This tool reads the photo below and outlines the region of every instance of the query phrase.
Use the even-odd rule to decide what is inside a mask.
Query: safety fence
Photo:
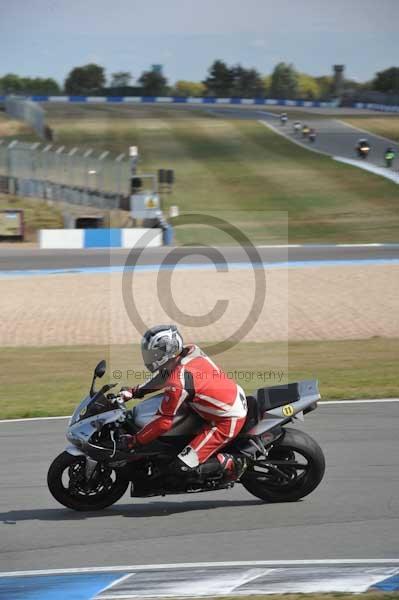
[[[38,103],[31,100],[15,96],[7,96],[4,101],[5,110],[8,115],[13,118],[25,121],[41,138],[45,138],[46,134],[45,113],[42,107]]]
[[[108,150],[97,155],[92,149],[83,151],[77,147],[67,150],[64,146],[56,147],[52,144],[28,143],[15,140],[8,144],[0,139],[0,190],[4,193],[10,193],[15,195],[36,197],[75,204],[111,209],[127,207],[130,172],[129,161],[124,153],[111,160]]]

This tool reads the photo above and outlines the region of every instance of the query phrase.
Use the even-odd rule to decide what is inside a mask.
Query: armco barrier
[[[260,98],[225,98],[203,97],[186,97],[172,96],[168,97],[148,96],[133,97],[115,96],[59,96],[33,95],[22,97],[33,102],[88,103],[96,104],[101,103],[124,103],[128,104],[147,103],[155,103],[194,104],[221,104],[244,105],[263,105],[274,106],[313,107],[331,108],[339,106],[339,100],[327,101],[295,100]],[[352,108],[369,109],[386,112],[399,112],[399,106],[374,103],[354,102]],[[6,96],[0,95],[0,102],[5,102]]]
[[[321,101],[295,100],[258,98],[249,99],[245,98],[226,98],[204,97],[182,97],[172,96],[168,97],[150,96],[133,97],[111,96],[106,97],[104,96],[54,96],[35,95],[23,97],[34,102],[43,102],[92,103],[125,103],[129,104],[146,103],[157,103],[194,104],[222,104],[245,105],[257,105],[305,107],[334,107],[338,105],[336,101],[325,102]],[[5,100],[6,96],[0,96],[0,102]]]
[[[100,229],[44,229],[40,230],[39,241],[40,248],[45,249],[61,249],[106,248],[138,248],[157,247],[162,246],[163,240],[163,233],[162,229],[133,228],[129,229]]]
[[[375,103],[364,103],[358,102],[354,104],[355,109],[356,108],[363,109],[369,109],[377,111],[399,113],[399,106],[395,105],[387,105]]]

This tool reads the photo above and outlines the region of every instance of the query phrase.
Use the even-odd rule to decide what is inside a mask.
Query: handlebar
[[[118,404],[120,408],[126,409],[125,408],[125,402],[122,398],[120,394],[121,393],[116,394],[110,393],[112,394],[107,394],[107,399],[111,401],[114,404]],[[117,384],[113,384],[112,387],[113,387]]]

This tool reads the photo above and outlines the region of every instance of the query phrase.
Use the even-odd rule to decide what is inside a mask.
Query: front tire
[[[74,456],[65,451],[54,460],[49,469],[47,477],[48,487],[53,497],[60,503],[66,507],[78,511],[90,511],[101,510],[113,504],[122,497],[126,490],[129,482],[116,471],[104,464],[98,463],[95,483],[87,484],[84,476],[86,460],[85,455]]]
[[[325,469],[325,462],[324,455],[319,445],[307,434],[299,430],[287,428],[283,438],[269,450],[268,458],[257,461],[241,478],[241,482],[248,491],[255,496],[267,502],[291,502],[299,500],[312,492],[319,484],[323,477]]]

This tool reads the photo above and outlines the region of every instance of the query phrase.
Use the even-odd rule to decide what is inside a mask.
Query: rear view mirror
[[[102,378],[104,375],[106,371],[106,362],[105,360],[101,360],[97,365],[94,371],[94,373],[95,377],[100,378]]]

